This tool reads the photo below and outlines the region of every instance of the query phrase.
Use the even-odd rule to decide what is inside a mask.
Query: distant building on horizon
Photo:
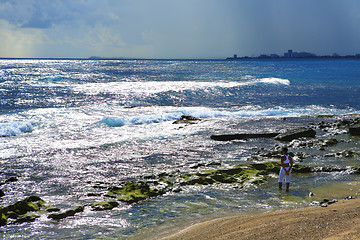
[[[299,52],[292,52],[294,51],[290,49],[290,50],[287,51],[289,52],[284,53],[284,58],[312,58],[317,57],[317,55],[312,53],[307,52],[303,52],[297,53]]]
[[[287,58],[293,58],[294,57],[293,52],[294,51],[290,49],[290,50],[287,51],[289,52],[284,53],[284,57]]]
[[[227,60],[256,59],[357,59],[355,60],[360,59],[360,54],[341,56],[337,54],[333,54],[332,56],[328,55],[323,56],[319,56],[313,53],[307,52],[295,52],[291,49],[288,50],[288,51],[283,54],[283,56],[280,56],[276,54],[269,54],[271,55],[263,54],[258,55],[260,56],[254,57],[247,57],[249,56],[240,57],[239,58],[237,54],[235,54],[231,57],[226,58]]]

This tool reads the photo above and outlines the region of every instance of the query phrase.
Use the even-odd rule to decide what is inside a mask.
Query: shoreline
[[[163,240],[173,240],[177,239],[188,240],[192,239],[196,240],[203,239],[310,239],[326,239],[330,240],[341,239],[356,239],[360,238],[360,198],[357,199],[343,200],[325,207],[316,206],[291,209],[274,210],[265,212],[255,213],[249,213],[232,216],[227,216],[195,224],[183,229],[172,235],[168,235],[160,239]]]

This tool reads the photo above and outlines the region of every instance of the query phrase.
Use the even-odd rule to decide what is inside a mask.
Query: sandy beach
[[[212,220],[191,226],[173,235],[163,238],[163,240],[181,239],[185,240],[216,239],[302,239],[326,239],[330,240],[341,239],[360,239],[360,199],[352,199],[348,200],[342,200],[327,207],[316,206],[297,209],[278,210],[274,211],[226,217]]]

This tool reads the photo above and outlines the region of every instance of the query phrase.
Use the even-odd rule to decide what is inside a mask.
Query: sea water
[[[221,168],[230,168],[239,163],[255,162],[260,159],[253,156],[260,148],[269,150],[277,143],[272,139],[257,139],[246,141],[218,142],[209,139],[212,134],[275,132],[294,127],[307,125],[318,120],[317,115],[341,115],[360,114],[360,61],[350,60],[263,61],[151,60],[0,60],[0,140],[1,182],[15,175],[19,181],[2,185],[5,196],[0,199],[2,207],[31,195],[38,195],[53,206],[63,209],[103,201],[104,197],[88,197],[87,193],[106,193],[93,185],[116,185],[129,180],[140,180],[147,175],[176,171],[187,173],[202,170],[193,168],[194,165],[216,162],[221,164]],[[36,222],[8,225],[1,228],[0,236],[5,239],[109,239],[144,238],[211,217],[222,215],[309,204],[312,199],[307,198],[309,191],[319,192],[318,197],[330,192],[334,184],[352,194],[359,193],[358,176],[342,172],[300,175],[293,174],[291,192],[287,194],[278,193],[276,175],[261,187],[251,186],[241,189],[230,185],[198,186],[183,187],[181,192],[168,194],[134,204],[121,203],[119,207],[108,211],[96,212],[85,206],[84,212],[57,222],[49,219],[44,213]],[[347,158],[325,158],[323,153],[315,150],[302,164],[313,166],[358,166],[358,156]],[[189,125],[172,124],[184,114],[202,119],[197,124]],[[350,149],[360,153],[359,144],[353,144]],[[338,138],[348,139],[346,134]]]

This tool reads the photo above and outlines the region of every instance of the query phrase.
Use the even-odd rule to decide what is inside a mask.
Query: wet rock
[[[203,163],[197,163],[199,164],[194,164],[190,166],[191,169],[195,169],[198,168],[203,167],[206,165]]]
[[[46,208],[46,211],[49,212],[59,212],[60,210],[60,208],[54,207],[50,207]]]
[[[325,154],[324,157],[336,157],[336,153],[327,153],[329,154]]]
[[[20,216],[18,214],[12,211],[8,211],[10,212],[7,212],[7,217],[12,219],[16,219]]]
[[[215,183],[214,179],[213,179],[208,176],[198,176],[190,174],[185,174],[187,175],[182,175],[182,178],[186,181],[181,184],[182,185],[209,185]]]
[[[174,121],[173,124],[195,124],[199,122],[200,121],[202,120],[200,119],[195,117],[189,116],[181,116],[181,119]]]
[[[173,192],[177,193],[182,191],[183,190],[179,187],[178,187],[174,189],[173,188]]]
[[[5,183],[14,182],[18,181],[17,177],[13,177],[15,176],[11,177],[5,181]]]
[[[184,181],[181,185],[206,185],[213,184],[217,183],[228,184],[236,183],[244,185],[249,184],[253,184],[258,185],[264,183],[267,179],[269,173],[278,172],[280,168],[280,163],[276,162],[267,162],[265,163],[261,163],[245,164],[236,166],[230,169],[210,170],[204,170],[200,172],[193,174],[185,174],[181,176]]]
[[[338,202],[338,200],[337,199],[333,199],[328,201],[328,205]]]
[[[207,167],[220,166],[221,166],[221,163],[219,162],[211,162],[205,165]]]
[[[311,171],[312,172],[343,172],[348,170],[347,168],[333,167],[314,167],[316,168],[312,168]]]
[[[39,211],[41,207],[43,207],[45,203],[46,202],[39,197],[37,196],[31,196],[26,198],[11,205],[1,208],[0,209],[0,213],[2,217],[2,220],[0,220],[1,221],[6,224],[8,216],[9,217],[15,219],[23,215],[25,222],[25,219],[27,219],[30,221],[28,218],[31,218],[25,216],[28,212]],[[5,221],[4,219],[6,219],[6,223]]]
[[[65,218],[68,217],[66,213],[64,212],[60,212],[62,213],[55,213],[48,215],[48,218],[55,220],[60,220]]]
[[[315,205],[319,206],[320,204],[320,202],[318,201],[313,201],[309,204],[313,206]]]
[[[90,197],[97,197],[102,195],[99,193],[88,193],[87,196]]]
[[[340,155],[341,156],[347,158],[353,157],[354,156],[354,152],[350,150],[345,150],[339,153]]]
[[[360,167],[352,167],[353,173],[356,174],[360,174]]]
[[[74,216],[76,213],[83,212],[84,210],[84,206],[77,206],[75,207],[70,209],[64,212],[57,213],[53,213],[49,215],[48,214],[48,218],[50,218],[54,220],[60,220],[70,216]]]
[[[44,205],[45,201],[40,198],[41,197],[35,196],[30,196],[21,201],[16,202],[16,203],[0,209],[0,213],[4,213],[6,216],[7,212],[8,212],[12,211],[20,215],[26,214],[27,212],[32,211],[39,211],[42,206]]]
[[[34,222],[38,217],[39,219],[40,215],[30,212],[31,213],[27,213],[23,215],[19,216],[15,222],[16,223],[32,222]]]
[[[338,143],[337,139],[331,138],[333,139],[328,139],[324,141],[323,146],[326,147],[336,145]]]
[[[105,202],[101,202],[93,204],[91,206],[94,211],[97,211],[110,210],[118,206],[119,204],[118,202],[114,201],[107,201]]]
[[[298,164],[294,164],[292,170],[293,173],[309,173],[313,172],[313,169],[311,167],[303,165]]]
[[[7,217],[3,212],[1,215],[0,222],[0,226],[5,226],[7,223]]]
[[[107,197],[111,197],[116,198],[121,201],[127,202],[128,203],[132,203],[147,199],[148,198],[164,194],[166,192],[165,190],[161,191],[151,189],[148,183],[140,182],[137,183],[133,181],[130,182],[127,182],[125,186],[123,187],[114,187],[110,188],[108,192],[105,196]]]
[[[211,135],[211,139],[219,141],[223,141],[240,140],[258,138],[272,138],[276,137],[279,133],[256,133],[252,134],[237,134],[219,135]]]
[[[291,141],[295,139],[304,138],[302,137],[312,138],[316,136],[316,131],[311,128],[299,127],[301,128],[297,128],[289,130],[284,133],[282,133],[275,137],[276,140],[281,141]]]
[[[354,125],[349,128],[349,131],[350,135],[359,136],[360,134],[360,123],[359,123],[355,125]]]
[[[309,192],[308,196],[310,197],[314,196],[314,193],[313,192]]]
[[[68,210],[65,212],[67,216],[73,216],[77,213],[85,211],[84,210],[84,206],[77,206],[73,208]]]
[[[269,161],[271,162],[259,163],[250,164],[250,166],[257,170],[262,170],[263,172],[261,173],[266,173],[264,174],[271,173],[278,173],[281,167],[280,160],[279,162]]]

